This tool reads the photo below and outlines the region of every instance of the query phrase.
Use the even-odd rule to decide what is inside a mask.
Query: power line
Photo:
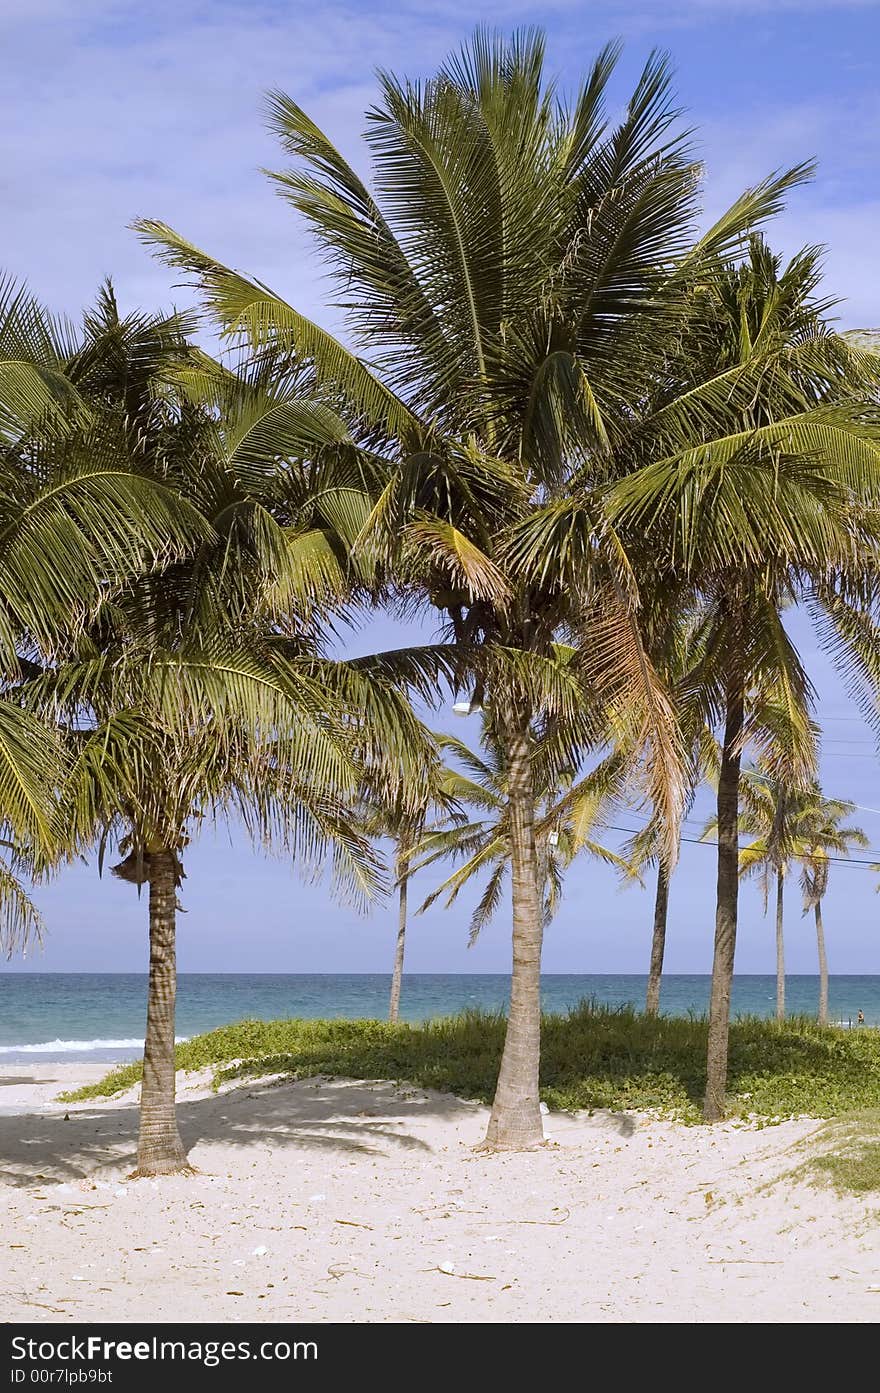
[[[855,722],[863,726],[867,724],[864,718],[857,714],[849,714],[851,715],[839,714],[823,713],[819,711],[812,712],[819,724],[829,721]]]
[[[828,856],[823,859],[833,863],[854,867],[868,867],[876,870],[880,864],[880,851],[876,851],[874,860]],[[703,846],[709,848],[717,848],[717,843],[701,839],[682,836],[678,839],[684,843]],[[631,835],[636,835],[645,828],[631,829],[605,823],[605,829]]]
[[[864,805],[859,804],[848,799],[830,799],[818,794],[818,800],[826,804],[831,804],[839,802],[844,802],[848,804],[855,810],[871,812],[880,815],[880,809]],[[772,787],[774,783],[768,776],[757,774],[755,775],[765,784]],[[852,756],[839,755],[836,757],[850,757]],[[683,819],[684,823],[689,820]]]
[[[869,760],[871,756],[862,751],[854,750],[848,751],[834,751],[828,752],[820,757],[820,766],[826,768],[832,767],[835,760],[858,760],[865,761]]]

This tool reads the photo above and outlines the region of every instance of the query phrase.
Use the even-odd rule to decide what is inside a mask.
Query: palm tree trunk
[[[817,900],[814,908],[816,927],[820,982],[819,991],[819,1001],[818,1024],[823,1025],[828,1025],[828,998],[829,992],[828,967],[825,944],[824,931],[821,909],[821,901]]]
[[[661,981],[665,949],[669,886],[669,875],[667,867],[662,860],[658,864],[658,870],[651,954],[646,1001],[646,1013],[650,1016],[656,1016],[659,1011]]]
[[[739,744],[744,718],[744,696],[741,688],[728,690],[726,719],[717,795],[718,858],[715,940],[709,1014],[706,1090],[703,1109],[704,1120],[713,1121],[724,1117],[727,1081],[730,1004],[736,941],[739,874],[738,810],[741,755]]]
[[[143,1176],[172,1173],[188,1169],[187,1157],[178,1130],[175,1105],[176,892],[177,884],[177,857],[168,849],[150,854],[149,876],[150,954],[147,1017],[136,1175]]]
[[[784,873],[777,869],[776,904],[776,1014],[777,1020],[782,1021],[785,1017],[785,969],[784,946],[783,911]]]
[[[534,799],[531,773],[529,722],[521,717],[510,721],[504,731],[509,793],[508,798],[513,896],[513,956],[509,1018],[496,1091],[484,1146],[489,1149],[513,1149],[529,1147],[544,1140],[539,1095],[540,1035],[541,1020],[540,971],[543,925],[534,824]]]
[[[396,862],[396,871],[399,890],[399,921],[390,997],[389,1020],[393,1023],[398,1022],[403,972],[407,923],[408,897],[409,859],[403,836],[398,839],[398,852]]]

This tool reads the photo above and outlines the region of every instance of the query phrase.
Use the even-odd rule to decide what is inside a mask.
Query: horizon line
[[[178,972],[178,978],[190,976],[223,977],[256,976],[279,977],[391,977],[390,971],[324,971],[296,972],[265,970],[261,971],[218,971],[194,970]],[[33,975],[84,976],[114,976],[118,975],[144,977],[148,975],[148,969],[137,970],[119,969],[98,971],[51,969],[21,971],[0,966],[0,975],[15,976]],[[557,977],[612,977],[647,978],[648,973],[615,971],[555,971],[541,973],[541,979]],[[404,972],[403,980],[419,977],[510,977],[510,971],[492,972],[483,970],[471,972],[456,971],[444,972]],[[861,971],[857,972],[834,972],[829,974],[829,980],[844,977],[880,977],[880,972]],[[665,972],[663,981],[678,977],[704,977],[711,980],[711,971],[699,972]],[[775,971],[765,972],[734,972],[734,980],[744,978],[775,978]],[[819,973],[785,973],[785,981],[802,978],[819,980]]]

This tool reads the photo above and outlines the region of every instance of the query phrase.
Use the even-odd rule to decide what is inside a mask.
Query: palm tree
[[[804,801],[797,820],[797,858],[802,865],[801,883],[804,913],[813,908],[815,918],[820,982],[818,1020],[821,1025],[828,1024],[828,968],[822,914],[822,902],[827,891],[832,857],[848,857],[853,848],[865,849],[870,844],[862,828],[843,822],[855,812],[855,804],[843,800],[823,798],[817,785]]]
[[[739,850],[740,878],[758,876],[766,914],[768,908],[771,881],[775,881],[776,998],[776,1018],[781,1021],[785,1015],[784,888],[795,846],[801,812],[805,801],[811,799],[810,784],[805,790],[795,787],[783,779],[771,777],[759,767],[741,771],[739,790],[740,806],[738,832],[753,838]],[[711,818],[704,829],[703,838],[717,840],[717,818]]]
[[[813,297],[819,274],[816,251],[802,252],[784,269],[759,238],[752,238],[747,261],[722,268],[692,300],[693,321],[662,390],[673,398],[671,419],[660,401],[642,431],[641,448],[661,457],[620,483],[614,516],[619,526],[641,519],[657,556],[678,558],[678,589],[675,570],[664,579],[671,599],[678,603],[690,582],[706,614],[702,659],[691,679],[709,724],[723,729],[717,794],[718,881],[704,1117],[709,1121],[724,1115],[731,988],[736,938],[739,866],[738,821],[742,750],[760,727],[765,691],[774,687],[790,729],[807,732],[810,682],[784,626],[783,611],[797,598],[820,614],[819,637],[851,672],[877,683],[876,629],[864,583],[865,559],[876,552],[876,501],[879,482],[876,413],[869,400],[878,380],[876,362],[831,332],[822,318],[827,305]],[[814,758],[811,741],[786,752],[792,783],[811,777]]]
[[[740,786],[740,831],[754,838],[740,850],[740,875],[759,875],[766,911],[771,879],[776,886],[777,1019],[782,1020],[785,1014],[783,917],[784,909],[784,883],[793,863],[800,863],[805,914],[811,907],[816,913],[820,984],[819,1022],[826,1025],[828,1013],[828,972],[820,904],[827,890],[831,854],[848,857],[852,848],[869,846],[865,833],[858,827],[840,824],[854,812],[855,804],[823,797],[819,784],[813,780],[804,787],[793,788],[757,769],[744,770]],[[708,823],[703,837],[717,835],[717,825],[714,819]]]
[[[405,955],[406,935],[408,920],[408,895],[411,849],[421,830],[419,821],[407,817],[396,824],[395,840],[396,844],[394,871],[398,894],[398,925],[389,1001],[389,1022],[396,1023],[399,1019],[400,1003]]]
[[[60,720],[88,722],[87,730],[71,731],[75,752],[67,795],[80,842],[87,842],[100,829],[103,861],[106,846],[117,843],[124,857],[113,873],[149,891],[150,963],[137,1174],[160,1174],[186,1168],[186,1155],[177,1128],[174,1105],[175,921],[186,846],[204,819],[234,818],[259,844],[281,847],[299,864],[317,865],[328,845],[335,854],[338,871],[363,894],[374,888],[374,861],[344,814],[363,780],[361,737],[353,725],[357,708],[343,704],[306,646],[298,657],[289,641],[283,654],[269,641],[234,649],[217,640],[144,648],[118,634],[115,645],[94,659],[65,665],[37,695],[41,705],[54,697]]]
[[[740,198],[703,238],[695,240],[699,171],[675,125],[667,62],[652,56],[617,127],[606,124],[602,102],[619,50],[605,48],[571,103],[543,78],[543,38],[529,29],[505,42],[481,31],[426,84],[402,83],[382,73],[380,103],[369,112],[367,138],[374,161],[376,197],[300,107],[281,93],[270,98],[271,121],[297,166],[275,176],[280,191],[305,216],[337,279],[350,349],[258,281],[231,271],[162,223],[141,220],[137,228],[167,262],[191,274],[223,333],[286,364],[314,394],[302,459],[320,488],[343,486],[371,504],[357,547],[372,549],[400,597],[444,615],[459,690],[473,692],[490,712],[507,771],[513,906],[513,969],[507,1033],[486,1145],[529,1146],[543,1137],[538,1095],[542,913],[531,756],[547,722],[567,730],[573,760],[596,744],[605,718],[624,724],[650,771],[647,786],[664,815],[671,855],[684,784],[674,713],[641,641],[637,616],[644,522],[617,527],[632,501],[618,496],[609,512],[608,484],[639,466],[636,424],[679,340],[694,284],[777,208],[806,167],[772,178]],[[574,639],[575,660],[559,661],[557,638]],[[690,410],[689,402],[663,416],[666,432]]]
[[[707,722],[703,697],[698,678],[706,656],[700,645],[707,634],[704,614],[699,608],[669,608],[661,589],[653,598],[657,604],[647,620],[643,619],[655,664],[663,674],[675,702],[687,761],[687,791],[684,813],[689,812],[702,781],[716,777],[719,757],[718,745]],[[670,885],[674,864],[664,843],[663,829],[655,816],[624,845],[626,858],[640,869],[648,865],[656,865],[656,878],[649,971],[646,992],[646,1015],[655,1016],[659,1013],[661,984],[665,957]]]
[[[783,783],[769,781],[757,771],[747,770],[741,775],[739,831],[754,838],[740,852],[740,876],[758,875],[763,895],[765,914],[768,908],[770,880],[775,879],[776,997],[776,1018],[783,1021],[785,1015],[784,887],[790,865],[790,840],[796,815],[797,795]]]
[[[174,497],[196,524],[189,549],[138,570],[117,587],[105,590],[59,662],[22,684],[22,696],[36,711],[49,711],[66,736],[72,766],[62,788],[71,842],[78,846],[101,837],[101,863],[108,843],[127,853],[114,873],[149,890],[150,958],[137,1173],[158,1174],[186,1168],[174,1105],[175,928],[184,849],[203,818],[234,816],[260,845],[275,845],[300,862],[315,862],[329,845],[337,871],[361,897],[377,886],[375,862],[346,812],[366,778],[405,804],[404,787],[418,791],[432,764],[431,748],[400,692],[365,660],[341,664],[325,657],[321,611],[314,597],[333,582],[332,568],[312,529],[295,522],[297,483],[282,464],[297,417],[296,397],[283,386],[271,392],[260,379],[241,379],[187,347],[181,323],[153,316],[120,317],[109,287],[85,322],[85,339],[64,367],[115,453],[135,456],[140,472]]]
[[[487,883],[470,920],[470,946],[498,909],[511,867],[510,801],[504,752],[490,717],[483,714],[482,754],[478,755],[460,740],[444,734],[437,737],[441,752],[456,759],[463,768],[446,767],[441,786],[457,811],[451,827],[436,827],[427,832],[414,847],[417,871],[448,858],[462,862],[458,869],[431,892],[420,907],[420,914],[445,894],[447,909],[454,903],[462,889],[487,872]],[[551,922],[560,902],[565,871],[578,854],[585,852],[629,877],[637,874],[630,862],[594,839],[603,805],[618,787],[620,760],[610,757],[576,783],[569,777],[566,787],[548,786],[540,773],[552,771],[539,746],[532,761],[537,822],[535,831],[545,926]]]
[[[653,819],[647,826],[633,835],[625,845],[624,849],[632,864],[640,872],[648,865],[656,866],[656,881],[653,908],[651,946],[646,993],[645,1013],[655,1018],[659,1013],[661,987],[664,965],[667,934],[670,884],[672,877],[672,869],[669,858],[662,847],[662,830]]]
[[[357,816],[357,828],[370,840],[390,838],[393,845],[393,883],[398,893],[398,922],[389,1003],[389,1022],[396,1023],[399,1017],[408,922],[408,895],[414,857],[425,831],[426,822],[433,806],[438,816],[432,827],[438,827],[452,815],[454,806],[445,791],[447,771],[438,765],[433,772],[434,782],[421,806],[414,807],[399,798],[390,804],[382,801],[381,793],[373,790],[365,794],[362,807]]]
[[[136,573],[170,562],[192,548],[204,525],[196,513],[161,482],[146,475],[135,455],[113,438],[101,411],[82,393],[71,369],[83,343],[70,324],[55,319],[25,288],[0,277],[0,684],[0,842],[6,854],[0,862],[0,946],[10,953],[41,933],[42,919],[21,881],[45,876],[76,851],[58,806],[58,792],[68,774],[67,753],[50,711],[25,709],[23,686],[45,666],[56,666],[100,606]]]

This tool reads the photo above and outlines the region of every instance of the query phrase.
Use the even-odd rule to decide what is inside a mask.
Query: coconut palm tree
[[[146,473],[136,452],[110,428],[103,412],[81,389],[72,367],[83,346],[83,334],[54,317],[23,287],[0,277],[0,685],[0,841],[6,854],[0,864],[0,944],[8,952],[21,948],[43,928],[40,916],[22,882],[44,876],[76,850],[59,811],[58,792],[68,773],[68,761],[63,739],[45,712],[25,709],[22,686],[45,666],[56,666],[101,606],[137,573],[167,564],[190,550],[204,530],[204,520],[165,484]]]
[[[122,879],[149,889],[150,963],[137,1173],[159,1174],[186,1168],[186,1155],[177,1128],[174,1105],[175,923],[186,848],[203,820],[233,819],[259,843],[283,849],[298,864],[317,864],[328,848],[335,855],[337,872],[363,896],[376,882],[375,862],[346,815],[363,781],[371,737],[358,728],[358,706],[341,698],[345,677],[333,687],[333,673],[304,644],[298,656],[290,639],[281,649],[266,638],[261,649],[256,638],[235,650],[218,639],[143,647],[119,635],[94,658],[66,664],[36,695],[42,707],[54,699],[59,722],[80,723],[70,736],[75,752],[66,792],[79,842],[86,842],[100,832],[102,861],[109,845],[118,845],[125,858],[113,870]]]
[[[707,633],[706,616],[699,608],[669,607],[661,590],[654,595],[655,604],[642,619],[656,666],[663,674],[675,703],[687,759],[687,791],[684,813],[689,812],[701,783],[717,775],[719,747],[707,722],[702,690],[694,679],[706,657],[701,645]],[[646,992],[646,1015],[655,1016],[659,1013],[661,984],[665,955],[670,883],[674,867],[664,842],[663,829],[655,816],[623,845],[626,859],[641,870],[648,865],[656,866],[656,878],[649,969]]]
[[[645,1013],[650,1016],[658,1016],[667,935],[670,885],[673,872],[669,857],[663,848],[662,829],[658,827],[656,820],[652,819],[648,824],[628,840],[623,849],[631,864],[641,873],[647,865],[657,868],[653,908],[651,945],[646,993]]]
[[[408,919],[408,894],[412,846],[421,834],[422,825],[417,818],[403,818],[395,823],[395,846],[394,877],[398,892],[398,924],[389,1000],[389,1022],[396,1023],[399,1019]]]
[[[740,786],[740,832],[753,837],[740,851],[740,876],[759,876],[766,911],[771,881],[775,882],[776,896],[777,1019],[785,1019],[784,974],[784,884],[793,864],[800,864],[805,914],[811,908],[817,911],[816,919],[820,984],[819,1022],[826,1025],[828,1013],[828,972],[820,904],[827,890],[831,854],[849,856],[851,849],[869,846],[862,828],[840,824],[854,812],[855,804],[825,798],[815,780],[798,789],[770,777],[759,768],[743,770]],[[718,835],[714,818],[707,826],[704,836]]]
[[[84,340],[62,365],[112,452],[136,459],[140,473],[179,502],[182,514],[196,520],[189,548],[147,565],[103,593],[55,663],[32,672],[18,693],[34,712],[47,712],[65,736],[70,767],[62,785],[65,824],[76,847],[101,838],[101,856],[115,843],[125,855],[114,873],[149,890],[150,954],[138,1173],[157,1174],[186,1168],[174,1107],[175,923],[185,847],[204,817],[234,817],[262,845],[274,845],[300,862],[314,862],[330,848],[338,874],[361,896],[378,885],[376,863],[346,812],[366,778],[405,806],[404,787],[417,790],[431,769],[432,751],[404,698],[368,660],[345,664],[326,657],[319,596],[335,583],[329,556],[296,513],[297,481],[283,466],[297,414],[295,394],[284,384],[270,391],[259,378],[241,379],[188,347],[181,323],[154,316],[120,316],[109,286],[85,322]]]
[[[803,600],[819,618],[818,635],[849,672],[875,685],[878,674],[873,597],[865,583],[865,566],[877,547],[878,438],[875,406],[876,361],[831,332],[823,318],[828,305],[814,296],[820,273],[816,251],[807,249],[784,268],[759,238],[752,238],[745,262],[725,267],[692,300],[693,321],[663,391],[673,397],[674,430],[664,441],[653,433],[669,419],[660,402],[642,429],[642,449],[667,455],[621,481],[614,516],[619,527],[641,518],[657,555],[678,528],[673,548],[682,585],[690,575],[707,617],[703,657],[692,677],[694,691],[702,697],[706,721],[723,731],[718,780],[718,883],[704,1117],[709,1121],[724,1115],[731,986],[736,938],[739,866],[738,826],[740,771],[743,749],[762,727],[765,691],[773,687],[789,729],[807,733],[811,692],[808,676],[785,628],[784,613],[794,599]],[[786,751],[790,782],[802,785],[813,773],[814,753],[809,739]],[[698,484],[687,479],[691,469],[702,475]]]
[[[427,896],[419,910],[420,914],[445,894],[447,909],[454,903],[462,889],[487,872],[487,883],[470,920],[470,946],[498,909],[511,868],[510,801],[504,752],[489,715],[483,714],[482,753],[478,755],[463,742],[449,735],[436,736],[442,753],[464,767],[446,767],[442,779],[443,790],[457,812],[451,827],[437,827],[424,834],[414,849],[416,871],[450,858],[463,864]],[[629,861],[594,839],[602,819],[603,806],[619,788],[619,760],[610,756],[577,782],[569,777],[563,786],[547,787],[541,776],[542,767],[549,773],[555,766],[553,761],[544,762],[539,746],[532,761],[536,811],[536,838],[545,927],[551,922],[561,899],[564,873],[578,854],[585,853],[629,876],[637,874]]]
[[[783,1021],[785,1015],[784,886],[790,868],[791,840],[798,801],[797,795],[784,784],[770,781],[758,771],[746,770],[741,774],[739,831],[754,838],[740,849],[740,872],[743,877],[758,875],[763,896],[765,913],[768,906],[770,881],[775,879],[776,999],[776,1018]]]
[[[797,842],[796,855],[802,867],[801,880],[804,914],[813,909],[815,919],[820,982],[818,1020],[821,1025],[828,1024],[828,969],[822,913],[822,902],[827,891],[832,858],[848,857],[852,849],[866,849],[870,843],[863,829],[844,822],[855,812],[855,804],[843,800],[823,798],[817,785],[804,800],[797,819]]]
[[[771,881],[775,882],[776,998],[776,1018],[783,1021],[785,1014],[784,888],[790,868],[796,822],[803,795],[782,782],[772,780],[758,769],[741,770],[739,793],[740,799],[739,834],[749,836],[753,839],[739,849],[740,878],[758,876],[763,898],[765,915],[768,907]],[[703,838],[717,839],[717,818],[711,818],[704,831]]]
[[[380,74],[380,101],[367,115],[375,195],[298,105],[280,93],[270,99],[271,122],[296,166],[275,176],[279,190],[307,220],[336,277],[347,340],[336,339],[263,284],[232,271],[161,222],[140,221],[137,229],[168,263],[189,273],[225,335],[288,364],[314,392],[303,460],[322,489],[332,481],[371,503],[357,546],[377,553],[398,596],[444,616],[459,688],[477,695],[491,712],[507,768],[513,904],[513,970],[510,1013],[487,1145],[529,1146],[542,1138],[538,1092],[542,910],[531,760],[547,722],[568,730],[571,762],[596,743],[603,718],[625,724],[649,771],[648,785],[674,844],[684,780],[674,713],[643,646],[637,619],[641,559],[650,571],[644,523],[614,524],[666,497],[649,475],[640,494],[607,501],[608,484],[643,464],[633,431],[679,341],[694,289],[751,228],[773,214],[807,167],[773,177],[743,196],[700,240],[695,235],[699,171],[676,124],[668,64],[651,57],[617,126],[607,124],[602,103],[619,51],[606,47],[571,102],[543,77],[543,38],[530,29],[505,42],[481,31],[426,84],[411,84]],[[690,384],[678,412],[664,401],[662,431],[678,471],[683,423],[701,415]],[[575,661],[559,661],[554,644],[574,638]],[[713,394],[716,414],[730,392]]]
[[[370,840],[390,839],[393,846],[393,883],[398,893],[398,923],[389,1002],[389,1021],[395,1024],[399,1019],[408,919],[409,884],[414,868],[414,856],[424,834],[428,818],[435,812],[437,817],[431,823],[432,830],[439,827],[457,814],[456,806],[445,792],[448,772],[439,763],[432,771],[433,783],[425,788],[426,797],[420,806],[415,806],[398,797],[391,803],[382,800],[381,790],[366,790],[355,821],[359,831]]]

